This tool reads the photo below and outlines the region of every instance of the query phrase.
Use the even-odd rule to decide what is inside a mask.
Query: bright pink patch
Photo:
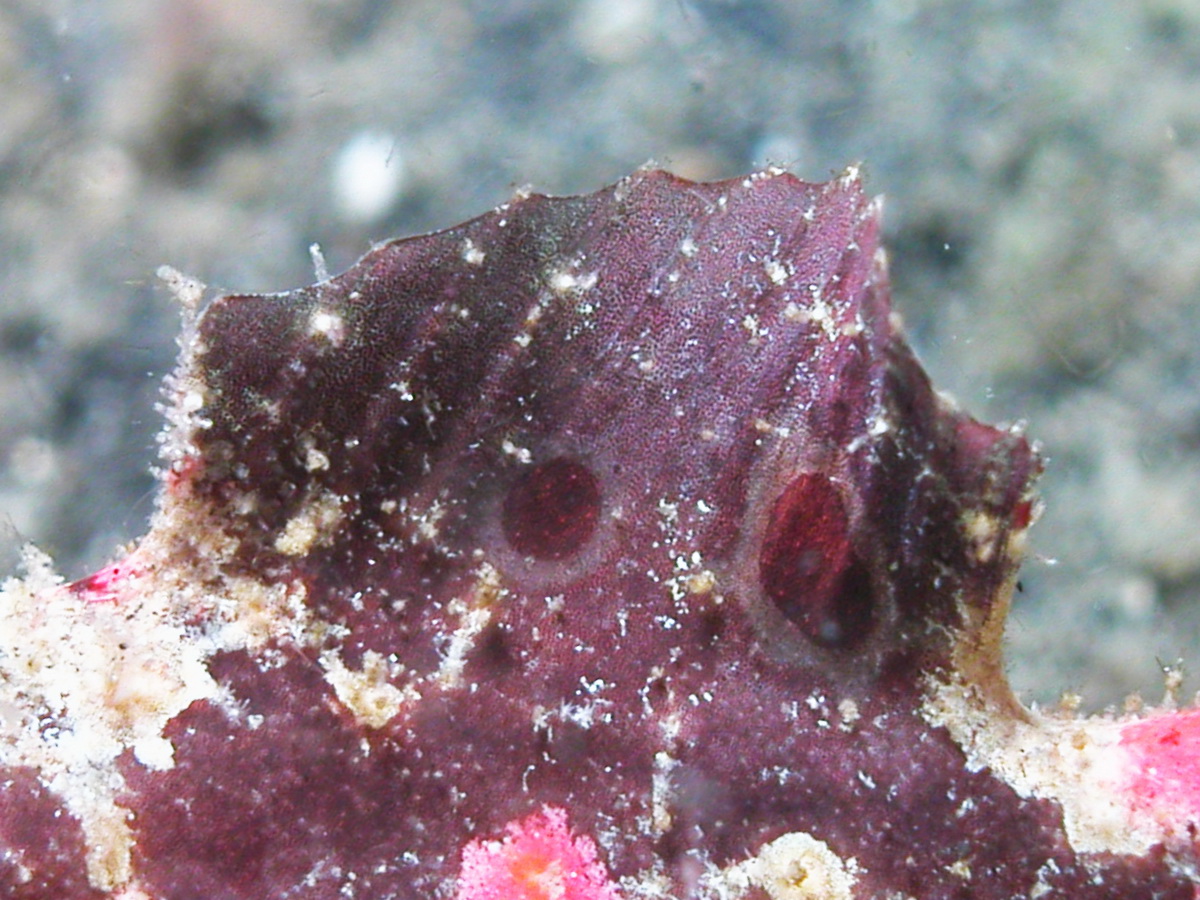
[[[135,559],[135,553],[103,568],[91,575],[72,583],[69,587],[72,591],[81,596],[88,602],[116,602],[120,594],[128,587],[128,582],[144,574],[144,569]]]
[[[541,812],[507,825],[505,838],[498,841],[472,841],[463,849],[463,862],[456,900],[620,900],[620,896],[598,856],[595,842],[586,836],[572,836],[564,809],[545,806]]]
[[[1135,769],[1129,786],[1138,807],[1145,809],[1165,824],[1181,826],[1189,822],[1200,822],[1200,708],[1151,717],[1131,723],[1122,728],[1120,744],[1134,757]]]

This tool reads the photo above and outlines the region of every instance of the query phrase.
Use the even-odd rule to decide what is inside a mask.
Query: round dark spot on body
[[[772,507],[759,558],[759,579],[764,593],[780,612],[814,642],[827,647],[848,648],[866,636],[871,624],[872,602],[869,573],[854,552],[849,535],[849,522],[840,494],[827,477],[819,474],[806,473],[792,480]]]
[[[590,470],[579,462],[563,456],[540,464],[525,472],[510,489],[502,508],[502,523],[505,536],[514,549],[523,554],[541,560],[561,560],[575,553],[585,544],[596,528],[601,507],[601,496],[597,480]]]

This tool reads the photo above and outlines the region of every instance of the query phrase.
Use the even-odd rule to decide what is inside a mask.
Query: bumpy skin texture
[[[92,615],[117,615],[154,590],[216,688],[158,715],[173,756],[148,766],[129,741],[112,757],[115,807],[127,811],[126,863],[84,864],[82,845],[98,828],[26,768],[9,768],[0,793],[0,894],[7,897],[294,898],[576,900],[648,897],[1193,898],[1189,848],[1166,840],[1138,854],[1076,849],[1055,800],[1014,787],[979,763],[927,711],[932,684],[962,684],[988,716],[1024,720],[1000,679],[997,642],[1041,463],[1022,434],[978,424],[933,392],[890,315],[877,212],[853,173],[819,186],[777,172],[708,185],[643,171],[590,197],[524,197],[451,231],[384,244],[338,278],[288,294],[220,297],[200,317],[177,375],[162,508],[153,533],[121,568],[72,588]]]

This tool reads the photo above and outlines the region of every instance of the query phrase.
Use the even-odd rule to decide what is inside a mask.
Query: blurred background
[[[985,421],[1025,420],[1050,457],[1042,488],[1049,510],[1036,530],[1009,634],[1011,675],[1023,698],[1053,703],[1063,688],[1081,692],[1089,710],[1119,703],[1132,690],[1159,701],[1165,664],[1200,665],[1200,1],[1180,0],[407,0],[0,0],[0,569],[11,571],[20,543],[30,539],[54,555],[67,578],[81,577],[143,531],[153,507],[157,385],[173,363],[178,313],[153,274],[165,262],[223,291],[279,291],[313,281],[308,245],[319,242],[333,272],[347,267],[376,240],[452,225],[502,202],[520,185],[551,193],[590,192],[652,159],[690,178],[727,178],[773,162],[815,181],[862,160],[871,191],[887,195],[886,240],[891,251],[895,301],[936,384]]]

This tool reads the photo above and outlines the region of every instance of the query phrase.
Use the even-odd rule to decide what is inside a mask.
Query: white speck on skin
[[[308,329],[310,335],[324,338],[335,347],[339,347],[344,341],[346,334],[345,321],[339,314],[327,309],[316,309],[309,318]]]
[[[486,253],[479,248],[469,237],[463,240],[461,252],[462,258],[468,265],[475,266],[481,266],[486,257]]]
[[[559,269],[550,273],[547,280],[550,288],[553,292],[560,295],[572,293],[582,293],[594,287],[599,277],[595,271],[580,274],[576,274],[566,269]]]
[[[848,732],[852,727],[860,718],[860,712],[857,704],[853,699],[847,698],[839,702],[838,707],[838,711],[841,717],[841,729]]]
[[[330,464],[328,456],[317,448],[310,446],[305,449],[305,467],[308,472],[325,471],[330,468]]]
[[[741,323],[743,328],[750,336],[750,343],[756,346],[761,343],[762,339],[768,336],[769,332],[767,328],[761,325],[757,317],[751,314],[747,314],[743,318]]]
[[[788,272],[786,266],[777,260],[771,259],[767,259],[764,264],[765,271],[772,282],[777,285],[781,285],[785,283],[788,277]]]
[[[501,448],[504,453],[522,464],[528,464],[532,462],[532,455],[528,448],[521,447],[517,445],[511,440],[506,438],[501,442]]]

